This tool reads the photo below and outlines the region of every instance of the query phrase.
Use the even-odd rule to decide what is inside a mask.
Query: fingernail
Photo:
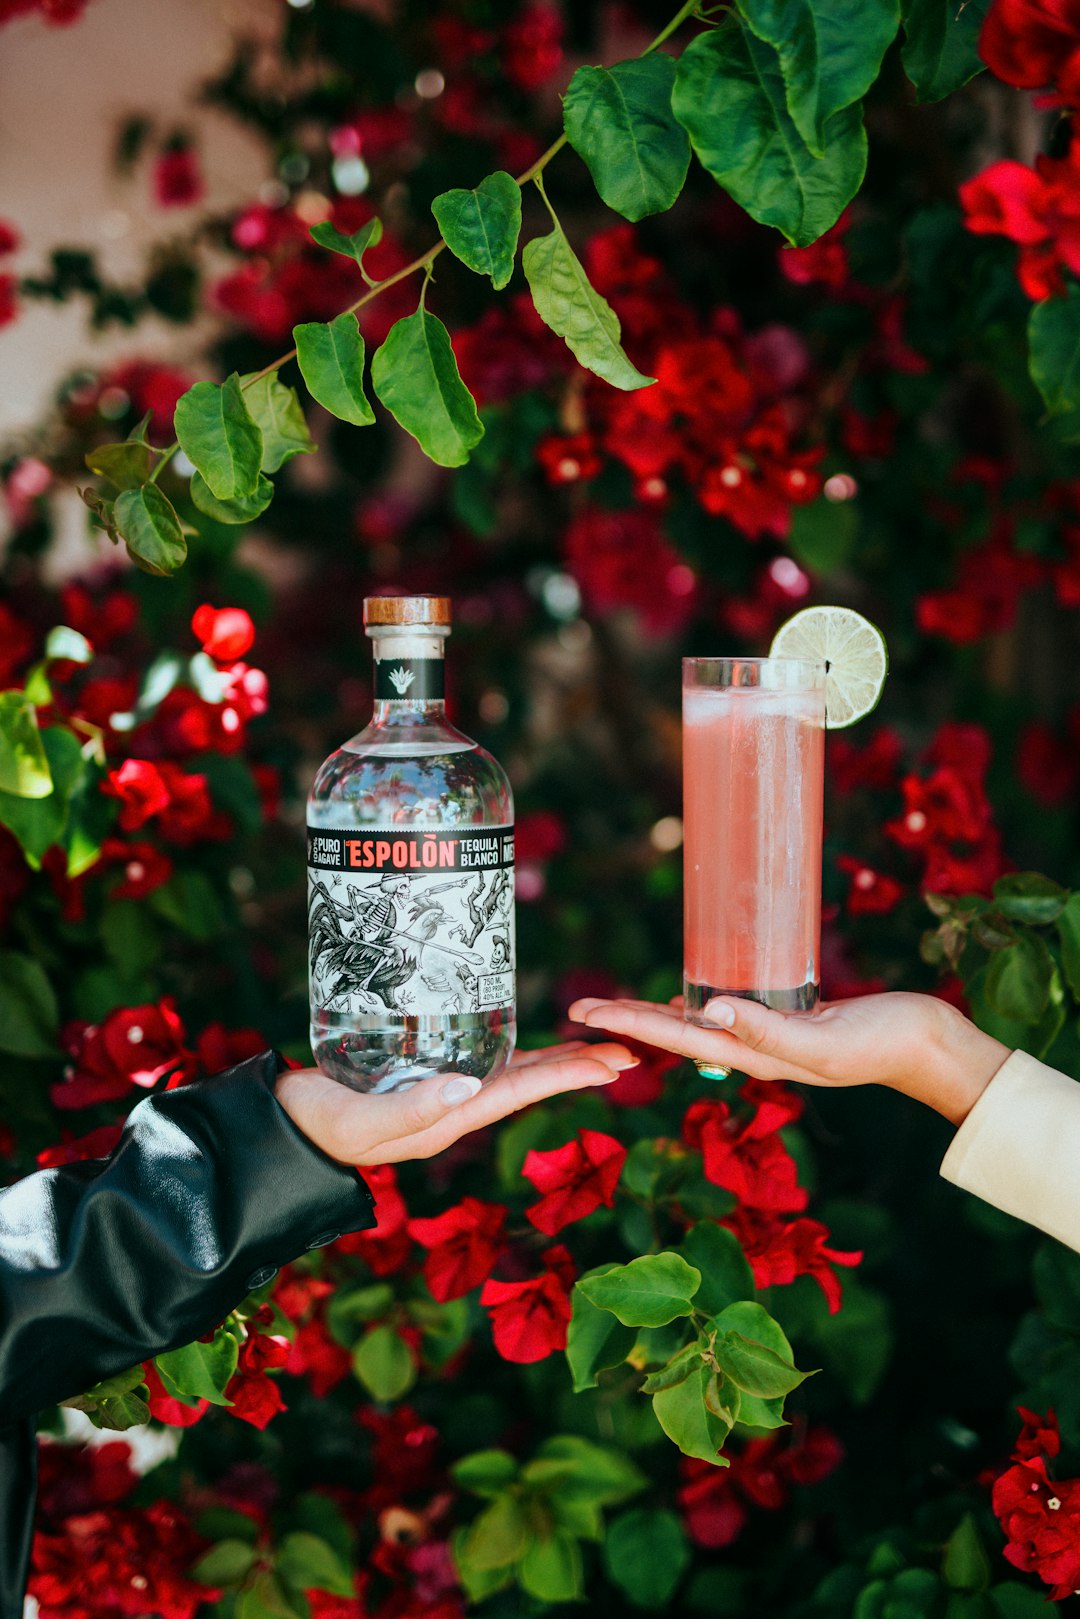
[[[568,1010],[568,1017],[574,1021],[584,1021],[588,1013],[602,1002],[593,998],[582,998],[572,1003]]]
[[[735,1010],[730,1004],[719,1000],[715,1000],[708,1003],[704,1010],[705,1017],[715,1024],[725,1027],[733,1027],[735,1020]]]
[[[448,1105],[457,1105],[476,1095],[481,1088],[481,1081],[477,1078],[469,1076],[457,1076],[445,1084],[441,1089],[440,1096],[444,1103]]]
[[[611,1059],[614,1066],[621,1071],[624,1071],[635,1067],[640,1064],[640,1058],[636,1057],[626,1057],[628,1058]]]

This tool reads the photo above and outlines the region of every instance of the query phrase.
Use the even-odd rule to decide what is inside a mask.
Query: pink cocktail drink
[[[820,908],[825,715],[825,666],[796,659],[688,659],[684,661],[684,852],[685,898],[684,983],[686,1017],[700,1023],[704,1006],[717,992],[748,996],[783,1010],[810,1010],[817,1003]]]

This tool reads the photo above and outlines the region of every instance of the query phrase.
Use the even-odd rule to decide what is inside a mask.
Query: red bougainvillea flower
[[[572,1313],[570,1290],[577,1275],[572,1256],[564,1246],[556,1245],[541,1256],[544,1269],[542,1274],[529,1280],[510,1282],[487,1280],[480,1295],[480,1302],[490,1313],[495,1349],[505,1360],[522,1364],[532,1363],[565,1348],[569,1321]]]
[[[156,816],[159,829],[166,840],[188,847],[201,840],[228,837],[231,832],[231,822],[224,812],[216,810],[210,797],[207,778],[203,773],[188,772],[173,762],[131,758],[109,773],[102,785],[102,791],[121,800],[119,823],[123,831],[137,831]]]
[[[1065,158],[1055,159],[1040,155],[1033,170],[1012,160],[997,162],[960,187],[959,198],[965,212],[965,226],[975,234],[1000,234],[1019,244],[1017,272],[1024,291],[1035,300],[1064,293],[1063,268],[1080,272],[1080,198],[1077,191],[1080,174],[1080,153],[1075,142]]]
[[[331,1336],[321,1313],[298,1325],[291,1344],[285,1368],[289,1375],[304,1378],[316,1398],[321,1399],[348,1376],[351,1368],[351,1357],[349,1352]]]
[[[12,253],[19,247],[21,238],[16,228],[8,220],[0,219],[0,256]]]
[[[119,822],[123,831],[136,831],[169,804],[169,791],[157,766],[149,760],[128,759],[118,768],[109,773],[101,790],[121,800]]]
[[[101,856],[103,863],[121,867],[121,879],[110,891],[110,899],[115,900],[144,898],[169,880],[174,870],[173,863],[168,856],[151,844],[144,842],[128,842],[118,839],[106,839],[102,845]]]
[[[148,1403],[152,1417],[168,1426],[182,1428],[193,1426],[201,1420],[211,1408],[211,1401],[199,1398],[194,1404],[189,1404],[168,1394],[153,1361],[148,1361],[143,1368],[144,1376],[149,1392]]]
[[[866,743],[860,746],[841,733],[831,734],[828,739],[827,758],[831,783],[836,790],[845,794],[861,788],[888,789],[896,783],[903,754],[903,743],[898,733],[887,727],[880,727]]]
[[[276,1382],[264,1374],[269,1370],[284,1367],[290,1358],[290,1342],[284,1336],[264,1333],[257,1330],[258,1315],[247,1322],[248,1334],[241,1345],[237,1370],[226,1387],[226,1396],[231,1401],[230,1414],[261,1430],[286,1406]],[[260,1313],[269,1322],[273,1313],[264,1305]]]
[[[544,85],[558,72],[562,62],[563,19],[559,9],[545,0],[532,0],[521,9],[502,33],[501,54],[503,67],[512,84],[526,92],[535,91]]]
[[[827,1427],[814,1425],[803,1433],[793,1428],[784,1436],[777,1434],[750,1441],[730,1455],[730,1466],[724,1471],[701,1459],[680,1457],[680,1475],[683,1481],[678,1493],[678,1504],[692,1540],[701,1547],[718,1550],[735,1542],[749,1518],[751,1507],[773,1512],[786,1504],[792,1486],[816,1483],[832,1474],[845,1455],[838,1438]]]
[[[229,663],[243,657],[254,643],[255,629],[249,614],[241,608],[215,608],[207,603],[196,609],[191,621],[192,630],[206,652],[217,661]]]
[[[429,1251],[424,1267],[424,1275],[433,1297],[440,1303],[462,1296],[489,1277],[499,1251],[507,1211],[503,1205],[486,1202],[467,1196],[459,1203],[433,1218],[410,1220],[407,1228],[410,1236]]]
[[[6,604],[0,601],[0,682],[5,686],[9,685],[16,672],[34,651],[36,638],[33,629],[16,615]]]
[[[157,204],[162,207],[180,207],[189,206],[200,200],[204,193],[204,184],[197,156],[190,144],[180,142],[157,156],[152,171],[153,192]]]
[[[1017,1460],[1027,1460],[1039,1455],[1049,1458],[1055,1457],[1060,1453],[1061,1441],[1057,1416],[1051,1408],[1044,1417],[1021,1406],[1016,1408],[1023,1422],[1023,1426],[1015,1444],[1013,1456]]]
[[[438,1477],[437,1455],[439,1444],[438,1429],[420,1417],[410,1405],[402,1404],[389,1411],[380,1411],[369,1405],[361,1406],[356,1413],[356,1421],[372,1435],[371,1471],[374,1482],[364,1498],[369,1509],[400,1503],[407,1495],[434,1487]]]
[[[76,1446],[43,1439],[38,1442],[38,1517],[43,1528],[58,1526],[57,1521],[72,1514],[86,1512],[124,1500],[137,1486],[139,1478],[131,1466],[131,1447],[123,1440],[111,1440],[101,1444]]]
[[[616,1188],[628,1150],[611,1135],[588,1129],[580,1129],[578,1138],[550,1151],[530,1150],[525,1157],[522,1173],[542,1195],[541,1200],[524,1211],[530,1222],[546,1235],[553,1236],[568,1224],[583,1218],[601,1206],[612,1207]]]
[[[55,1107],[68,1110],[128,1096],[132,1085],[149,1088],[170,1072],[195,1070],[194,1054],[185,1046],[185,1030],[171,999],[164,998],[159,1003],[116,1009],[98,1025],[74,1024],[61,1031],[61,1041],[73,1059],[62,1081],[49,1089]]]
[[[965,553],[960,562],[955,585],[947,590],[921,595],[916,606],[916,618],[922,633],[940,635],[957,645],[965,645],[1011,625],[1024,592],[1036,587],[1045,576],[1045,569],[1039,559],[1012,551],[1004,537]]]
[[[682,1134],[685,1144],[702,1152],[705,1178],[732,1193],[744,1207],[775,1212],[797,1212],[807,1207],[808,1193],[798,1183],[796,1163],[774,1131],[777,1125],[752,1119],[736,1119],[728,1103],[703,1099],[692,1104],[684,1117]]]
[[[537,459],[550,483],[561,484],[590,480],[602,470],[603,461],[592,434],[586,433],[573,435],[554,436],[543,439],[537,446]]]
[[[156,1613],[162,1619],[192,1619],[203,1604],[220,1596],[220,1592],[193,1582],[186,1571],[208,1548],[209,1543],[196,1533],[182,1509],[164,1500],[142,1509],[125,1504],[67,1517],[55,1533],[37,1532],[32,1545],[29,1593],[37,1599],[41,1619],[116,1619]]]
[[[1021,731],[1017,753],[1017,772],[1019,779],[1028,792],[1041,803],[1053,807],[1068,803],[1080,788],[1080,717],[1070,725],[1070,732],[1076,732],[1066,742],[1051,727],[1040,721],[1029,722]]]
[[[734,1232],[743,1248],[758,1287],[789,1284],[802,1274],[812,1276],[822,1288],[831,1313],[838,1311],[842,1301],[842,1288],[832,1266],[855,1267],[862,1261],[862,1253],[839,1251],[828,1246],[829,1232],[823,1224],[810,1218],[801,1218],[788,1222],[754,1209],[738,1209],[722,1222]]]
[[[149,412],[151,416],[149,435],[153,442],[167,442],[172,436],[172,422],[177,401],[195,383],[196,377],[178,367],[151,361],[131,360],[102,375],[100,379],[100,391],[118,389],[128,394],[135,414],[141,416]]]
[[[18,284],[16,276],[6,274],[0,274],[0,328],[16,318],[18,311],[18,299],[17,294]]]
[[[851,856],[842,855],[837,858],[837,867],[849,876],[850,882],[845,906],[850,915],[884,915],[894,910],[904,894],[903,886],[892,877],[877,871]]]
[[[61,607],[63,622],[85,635],[98,653],[110,650],[116,642],[131,632],[138,620],[138,603],[134,596],[123,590],[111,590],[102,595],[95,596],[86,586],[79,583],[68,583],[61,590]]]
[[[267,1050],[272,1043],[255,1028],[228,1029],[219,1021],[206,1026],[196,1041],[196,1051],[200,1065],[206,1074],[212,1075]]]
[[[1063,101],[1074,106],[1080,98],[1080,9],[1074,0],[995,0],[985,19],[979,39],[979,54],[995,76],[1019,88],[1038,89],[1054,85]]]
[[[850,272],[846,247],[843,238],[851,223],[850,210],[845,210],[835,224],[811,246],[800,248],[784,248],[778,251],[777,261],[782,274],[793,283],[801,285],[817,283],[839,291],[849,280]]]
[[[1080,1585],[1080,1480],[1050,1480],[1044,1456],[1037,1455],[1015,1462],[994,1483],[991,1503],[1008,1541],[1003,1553],[1012,1566],[1038,1575],[1050,1588],[1051,1601],[1069,1597]]]
[[[667,1075],[684,1062],[680,1056],[640,1045],[632,1041],[623,1040],[637,1060],[637,1066],[623,1071],[604,1090],[604,1101],[620,1107],[646,1107],[658,1100],[664,1093]]]
[[[80,1137],[74,1137],[70,1131],[62,1130],[60,1143],[40,1151],[36,1160],[40,1168],[59,1167],[71,1163],[107,1157],[119,1141],[123,1127],[121,1122],[102,1126]]]
[[[564,548],[567,567],[576,580],[591,611],[603,613],[625,608],[634,612],[646,630],[655,635],[669,634],[685,626],[692,617],[698,589],[696,576],[666,539],[654,511],[635,509],[617,512],[588,507],[577,512],[564,533]]]
[[[359,1254],[377,1276],[386,1276],[401,1270],[409,1261],[412,1254],[412,1243],[407,1229],[409,1216],[405,1200],[398,1186],[396,1171],[392,1165],[365,1167],[363,1177],[374,1197],[377,1225],[373,1229],[345,1234],[333,1245],[337,1251]]]

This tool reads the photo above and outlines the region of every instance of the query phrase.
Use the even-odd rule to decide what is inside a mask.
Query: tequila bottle
[[[513,806],[508,777],[492,756],[448,722],[444,698],[444,645],[450,630],[450,602],[446,598],[380,596],[364,601],[364,626],[373,643],[375,706],[371,723],[327,759],[316,775],[307,806],[310,1036],[317,1064],[324,1073],[359,1091],[392,1091],[435,1073],[458,1072],[486,1080],[500,1073],[512,1053],[515,1036]]]

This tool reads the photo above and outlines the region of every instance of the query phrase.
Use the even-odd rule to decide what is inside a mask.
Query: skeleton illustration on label
[[[336,1013],[455,1014],[488,1011],[512,1004],[514,993],[513,828],[427,831],[365,828],[347,831],[309,827],[309,923],[311,983],[314,1003]]]

